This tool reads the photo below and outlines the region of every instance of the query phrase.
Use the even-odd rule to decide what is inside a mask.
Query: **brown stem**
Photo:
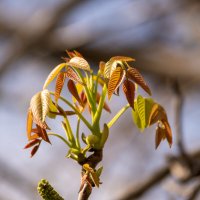
[[[86,172],[82,167],[81,180],[81,184],[79,193],[78,200],[88,200],[89,197],[92,191],[92,187],[94,187],[94,184],[89,175],[88,172]],[[102,150],[98,150],[92,149],[93,152],[88,158],[78,163],[83,166],[84,164],[88,164],[89,166],[95,170],[95,169],[99,162],[101,162],[103,156],[103,152]]]

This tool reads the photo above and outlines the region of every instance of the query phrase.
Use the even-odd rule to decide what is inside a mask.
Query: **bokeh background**
[[[65,55],[65,50],[79,50],[91,64],[93,68],[97,67],[100,60],[106,61],[112,56],[118,55],[135,57],[136,61],[134,66],[139,69],[152,89],[154,99],[160,103],[166,108],[173,131],[174,143],[171,150],[165,141],[155,152],[154,142],[155,126],[141,134],[135,127],[132,122],[131,112],[127,112],[121,119],[119,123],[111,129],[111,134],[105,152],[103,162],[104,168],[101,189],[94,189],[91,199],[100,200],[136,199],[130,196],[141,189],[137,199],[145,200],[158,199],[165,200],[200,199],[198,193],[200,186],[199,174],[189,176],[188,180],[183,182],[177,181],[177,175],[188,173],[188,158],[192,152],[198,152],[200,148],[200,136],[199,132],[200,114],[199,102],[200,98],[200,2],[196,0],[96,0],[36,0],[32,1],[22,0],[0,0],[0,139],[0,200],[21,200],[40,199],[36,190],[37,183],[42,177],[50,181],[65,199],[73,200],[77,198],[80,181],[80,166],[65,157],[67,150],[63,144],[55,138],[51,138],[53,145],[43,144],[36,156],[30,158],[29,151],[22,150],[27,141],[25,128],[26,122],[26,112],[29,106],[30,99],[37,91],[41,90],[44,82],[51,69],[61,62],[61,57]],[[116,113],[127,101],[123,98],[114,97],[111,104],[112,114]],[[171,164],[167,158],[172,156],[184,156],[183,162],[178,162],[178,157],[174,158],[179,164]],[[192,160],[199,171],[199,156]],[[62,133],[62,128],[56,123],[51,126]],[[112,117],[104,113],[105,123]],[[159,180],[151,182],[157,175]],[[184,157],[185,151],[188,156]]]

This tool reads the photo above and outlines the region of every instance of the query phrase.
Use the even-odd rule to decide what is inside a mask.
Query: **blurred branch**
[[[44,39],[57,25],[61,20],[63,16],[80,2],[84,2],[83,1],[75,0],[71,0],[69,1],[65,1],[56,8],[53,8],[53,10],[46,10],[41,12],[42,15],[38,15],[34,17],[23,26],[22,25],[14,32],[15,36],[10,42],[9,52],[0,65],[0,76],[3,72],[3,71],[11,65],[17,59],[26,54],[35,47],[39,45]]]
[[[33,192],[35,187],[33,183],[25,176],[14,168],[13,168],[2,160],[0,160],[0,178],[2,183],[11,183],[13,184],[9,186],[11,187],[12,185],[14,189],[15,188],[19,189],[19,191],[23,189],[22,194],[27,197]]]
[[[135,186],[133,187],[134,189],[128,192],[127,193],[124,197],[120,198],[120,200],[131,200],[135,198],[137,198],[141,196],[146,192],[151,189],[157,184],[168,176],[170,172],[169,167],[165,167],[161,169],[154,173],[153,174],[153,175],[144,180],[142,183],[138,183],[137,185],[139,186],[135,187]]]
[[[194,188],[187,200],[193,200],[197,199],[198,196],[200,191],[200,183],[198,183]]]

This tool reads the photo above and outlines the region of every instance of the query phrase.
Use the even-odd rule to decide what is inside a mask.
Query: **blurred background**
[[[40,90],[48,74],[56,65],[62,62],[61,57],[65,55],[65,50],[77,50],[89,61],[92,67],[97,69],[99,61],[107,61],[110,57],[118,55],[134,57],[137,61],[133,64],[144,76],[153,93],[153,98],[165,107],[173,130],[174,143],[171,150],[164,141],[155,152],[154,142],[155,134],[155,126],[141,134],[133,124],[130,110],[123,116],[118,124],[111,129],[111,135],[106,146],[103,160],[104,170],[100,189],[94,189],[91,199],[100,200],[125,200],[134,199],[149,200],[153,199],[170,200],[200,199],[199,191],[200,185],[200,136],[199,132],[200,114],[199,102],[200,98],[200,2],[196,0],[101,0],[36,0],[32,1],[22,0],[0,0],[0,151],[0,200],[21,200],[40,199],[36,190],[37,182],[42,178],[46,178],[60,193],[66,199],[72,200],[77,198],[80,181],[80,166],[65,157],[67,150],[63,144],[55,138],[50,138],[54,145],[43,144],[36,155],[32,159],[28,150],[22,150],[26,143],[26,114],[31,97]],[[112,115],[104,113],[105,123],[123,106],[126,100],[122,98],[114,97],[111,104]],[[53,128],[62,132],[62,128],[57,124],[52,124]]]

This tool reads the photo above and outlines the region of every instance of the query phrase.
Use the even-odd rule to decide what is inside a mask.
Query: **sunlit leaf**
[[[132,114],[133,120],[136,126],[142,131],[143,130],[141,120],[140,118],[137,109],[138,111],[137,107],[137,103],[135,103],[134,106],[135,110],[132,110]]]
[[[113,57],[109,60],[114,61],[121,61],[126,62],[135,61],[135,59],[130,57],[120,56],[115,56]]]
[[[167,116],[165,111],[163,107],[160,105],[156,103],[155,102],[151,110],[149,117],[149,125],[151,125],[159,121],[160,120],[168,121],[167,120]]]
[[[30,103],[30,107],[32,112],[34,121],[40,126],[44,128],[47,128],[46,123],[44,121],[46,116],[49,111],[50,94],[48,90],[44,90],[41,92],[39,92],[33,96]]]
[[[65,73],[63,72],[59,72],[59,73],[56,80],[55,91],[55,100],[56,104],[59,98],[65,81],[66,76],[65,78]]]
[[[74,57],[70,59],[70,60],[67,64],[73,67],[81,69],[88,71],[90,71],[90,67],[88,63],[84,58],[78,57]]]
[[[83,84],[80,78],[77,74],[72,68],[68,67],[65,73],[66,77],[78,83]]]
[[[106,63],[102,61],[99,63],[99,70],[102,75],[104,74],[105,65]]]
[[[44,84],[43,89],[46,89],[47,87],[53,80],[58,74],[66,65],[66,63],[62,63],[60,64],[54,68],[48,76]]]
[[[31,109],[28,110],[27,119],[27,124],[26,128],[27,132],[27,137],[29,141],[31,137],[31,135],[33,122],[33,118]]]
[[[128,102],[132,108],[133,109],[134,109],[134,105],[135,91],[135,84],[132,82],[128,80],[125,80],[123,84],[123,91],[125,95]]]
[[[127,71],[127,76],[136,83],[140,86],[150,95],[151,95],[151,91],[149,87],[148,86],[140,73],[134,68],[129,67]]]
[[[79,103],[81,106],[82,104],[82,102],[78,93],[76,86],[72,80],[69,80],[68,83],[68,88],[70,92],[73,96]]]
[[[145,99],[141,96],[139,95],[137,99],[137,111],[139,115],[141,122],[142,129],[144,129],[146,125],[145,110]]]
[[[121,67],[117,67],[112,74],[109,80],[108,85],[108,99],[110,99],[112,95],[119,86],[120,84],[123,80],[125,76],[125,72],[124,71]]]
[[[29,148],[41,142],[42,141],[38,139],[34,139],[34,140],[28,143],[24,148],[25,149]]]
[[[148,125],[149,127],[149,121],[150,115],[152,111],[152,109],[155,104],[155,103],[152,98],[145,98],[145,129]]]

